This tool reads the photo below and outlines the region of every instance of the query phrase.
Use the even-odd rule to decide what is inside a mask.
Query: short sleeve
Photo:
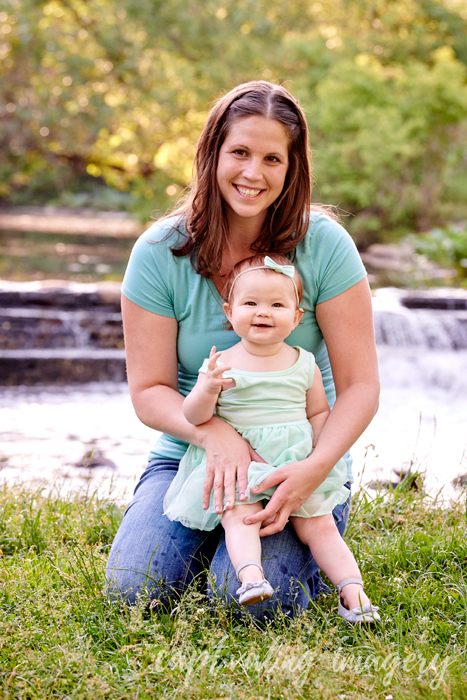
[[[173,256],[169,247],[174,244],[174,240],[166,240],[171,228],[162,222],[152,226],[138,239],[133,248],[125,274],[122,286],[122,293],[131,301],[143,308],[154,313],[168,317],[175,317],[173,293],[173,286],[170,279],[170,270],[174,263]]]
[[[318,215],[313,224],[311,239],[313,243],[313,264],[317,274],[316,282],[317,286],[315,304],[324,302],[342,293],[366,277],[366,271],[354,242],[349,234],[341,225],[324,215]]]

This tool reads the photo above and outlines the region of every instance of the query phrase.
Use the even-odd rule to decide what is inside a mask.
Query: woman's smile
[[[264,191],[265,190],[259,189],[253,189],[245,187],[243,187],[239,185],[234,185],[242,197],[249,198],[253,198],[257,197],[260,193]]]

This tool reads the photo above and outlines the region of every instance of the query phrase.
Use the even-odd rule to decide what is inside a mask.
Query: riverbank
[[[144,222],[125,211],[101,211],[89,208],[68,208],[53,206],[0,206],[0,279],[14,281],[66,280],[88,282],[103,280],[121,281],[134,242],[150,223],[161,216],[161,212],[154,211]],[[373,288],[388,286],[405,287],[414,289],[432,285],[454,287],[459,283],[457,269],[442,266],[422,255],[415,254],[414,245],[405,239],[399,243],[371,245],[360,253],[368,272],[368,278]]]
[[[104,596],[104,569],[108,550],[121,518],[123,509],[90,493],[64,498],[33,496],[17,488],[0,492],[0,533],[2,589],[0,696],[7,698],[75,698],[82,700],[133,698],[231,698],[237,700],[328,699],[353,700],[410,698],[463,700],[467,681],[467,624],[465,566],[467,555],[467,533],[464,492],[450,510],[439,509],[430,497],[400,489],[390,495],[369,501],[364,495],[354,505],[346,536],[363,570],[367,591],[381,613],[385,625],[357,630],[338,618],[335,594],[320,598],[291,622],[280,616],[264,628],[235,622],[226,609],[212,609],[201,591],[191,587],[170,611],[156,605],[148,614],[142,608],[120,613]]]

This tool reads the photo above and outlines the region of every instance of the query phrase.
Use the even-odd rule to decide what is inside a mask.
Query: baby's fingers
[[[215,346],[214,346],[210,353],[209,360],[207,366],[208,370],[212,371],[216,369],[217,367],[217,361],[221,355],[221,351],[212,353],[214,349],[215,351]]]
[[[231,367],[226,365],[221,364],[219,367],[219,364],[216,368],[212,369],[211,373],[212,377],[218,379],[222,379],[222,373],[231,369]],[[228,381],[227,379],[224,381]]]

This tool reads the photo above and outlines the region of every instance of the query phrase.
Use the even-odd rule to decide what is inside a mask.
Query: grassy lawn
[[[467,698],[467,588],[466,583],[467,551],[465,493],[452,508],[443,510],[421,492],[398,492],[369,501],[362,497],[354,508],[347,534],[364,574],[371,600],[379,606],[385,625],[375,628],[354,629],[338,618],[335,594],[311,603],[308,610],[291,621],[281,617],[261,628],[252,622],[238,624],[227,609],[211,609],[202,593],[192,587],[170,612],[156,606],[147,614],[142,606],[123,613],[107,602],[103,590],[106,555],[123,512],[113,503],[82,495],[73,499],[46,498],[17,489],[0,492],[0,579],[1,583],[0,646],[0,698],[106,698],[210,698],[261,699],[321,698],[346,699]]]

